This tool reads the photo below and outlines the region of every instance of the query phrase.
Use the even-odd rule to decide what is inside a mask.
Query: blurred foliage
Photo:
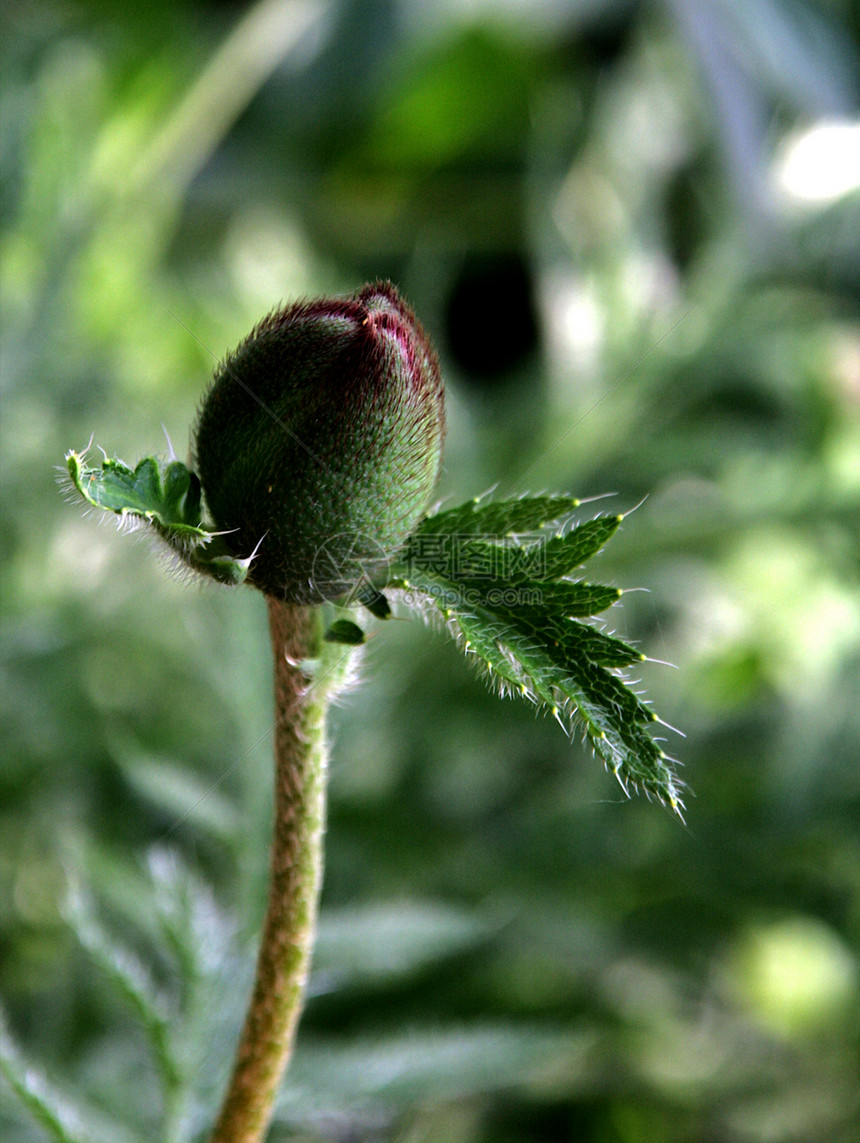
[[[667,720],[684,729],[689,829],[657,806],[625,797],[552,723],[490,696],[448,645],[412,624],[391,622],[369,641],[364,683],[336,713],[323,925],[310,999],[272,1140],[515,1143],[565,1139],[598,1143],[847,1143],[856,1137],[860,929],[860,193],[856,184],[859,16],[849,0],[669,0],[662,5],[622,0],[369,0],[125,5],[26,1],[4,8],[2,88],[3,672],[0,981],[11,1039],[3,1052],[41,1126],[3,1088],[3,1140],[202,1138],[228,1064],[263,903],[270,814],[270,669],[262,601],[249,592],[176,583],[147,550],[63,505],[50,467],[95,432],[129,462],[160,447],[163,426],[180,453],[212,365],[273,303],[390,275],[437,337],[448,383],[450,430],[442,495],[614,492],[620,512],[646,498],[594,567],[605,581],[640,588],[612,612],[619,635],[681,670],[645,664],[641,678]],[[843,125],[843,140],[796,162],[823,123]]]

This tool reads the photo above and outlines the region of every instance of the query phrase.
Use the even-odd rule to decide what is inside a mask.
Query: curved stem
[[[254,988],[236,1055],[233,1074],[210,1143],[259,1143],[266,1133],[278,1088],[291,1054],[309,970],[322,876],[326,789],[327,749],[325,734],[325,711],[341,673],[336,667],[327,671],[322,660],[315,680],[307,672],[307,660],[319,659],[323,645],[319,609],[284,603],[267,596],[275,672],[275,809],[269,901],[260,944]]]

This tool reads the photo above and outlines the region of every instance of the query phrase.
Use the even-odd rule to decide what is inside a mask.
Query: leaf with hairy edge
[[[90,506],[114,513],[124,522],[140,521],[153,527],[158,534],[189,567],[228,585],[240,585],[247,577],[254,554],[239,560],[228,552],[220,535],[202,521],[201,488],[199,478],[180,461],[172,460],[165,462],[153,457],[145,457],[133,470],[120,460],[105,456],[100,468],[88,467],[85,461],[86,454],[70,450],[66,456],[70,485]]]
[[[552,495],[516,499],[482,504],[480,498],[468,502],[454,509],[439,512],[424,519],[417,528],[415,534],[449,533],[464,534],[482,534],[506,536],[541,527],[568,515],[580,506],[580,500],[573,497]]]
[[[582,620],[601,614],[622,595],[619,589],[568,578],[603,547],[619,528],[623,515],[599,516],[565,532],[544,530],[511,542],[512,532],[543,528],[569,514],[578,501],[559,495],[481,505],[475,502],[426,518],[409,539],[388,583],[404,590],[407,602],[439,613],[464,650],[475,657],[505,694],[519,694],[558,719],[569,733],[580,724],[594,750],[627,791],[632,785],[652,794],[681,816],[683,806],[672,760],[663,751],[650,733],[658,719],[621,674],[622,670],[646,659],[643,654],[623,641]]]
[[[568,533],[548,540],[540,552],[540,558],[543,562],[543,577],[549,580],[557,579],[570,574],[586,561],[602,549],[615,533],[623,520],[623,515],[598,517],[578,526]]]
[[[416,564],[447,577],[472,580],[488,577],[496,581],[515,582],[526,580],[550,582],[569,575],[600,550],[616,532],[623,518],[619,515],[599,517],[584,523],[563,534],[552,535],[537,530],[516,541],[507,533],[503,535],[486,532],[462,531],[462,515],[456,509],[442,515],[449,521],[447,526],[429,526],[437,517],[425,519],[407,543],[401,562],[408,566]],[[515,501],[517,509],[528,501]]]
[[[146,457],[132,470],[120,460],[105,457],[100,468],[91,468],[85,465],[85,455],[72,450],[66,456],[69,475],[75,488],[90,505],[122,515],[128,515],[162,525],[198,538],[209,538],[209,533],[201,524],[201,494],[199,480],[184,464],[175,460],[163,463],[152,457]]]

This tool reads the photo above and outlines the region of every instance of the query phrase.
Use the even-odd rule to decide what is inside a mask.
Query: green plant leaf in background
[[[120,1123],[111,1120],[101,1111],[97,1111],[90,1101],[79,1099],[49,1082],[38,1068],[25,1058],[7,1030],[4,1022],[0,1022],[0,1073],[20,1102],[21,1106],[44,1131],[44,1137],[55,1143],[141,1143],[140,1137],[128,1132]]]
[[[392,586],[403,588],[407,602],[440,615],[465,652],[475,656],[503,695],[520,695],[557,719],[569,733],[581,726],[590,745],[626,790],[636,786],[682,815],[683,804],[672,762],[649,732],[658,719],[620,672],[647,657],[634,648],[583,620],[599,615],[619,599],[622,590],[570,578],[616,533],[624,515],[600,516],[564,531],[564,521],[580,502],[572,497],[546,496],[480,504],[480,500],[428,517],[415,531],[393,573]],[[555,530],[526,533],[553,523]]]

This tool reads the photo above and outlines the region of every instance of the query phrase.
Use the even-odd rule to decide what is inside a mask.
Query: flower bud
[[[256,551],[247,580],[265,593],[292,602],[315,603],[338,598],[384,572],[386,559],[405,539],[426,508],[438,475],[444,427],[443,389],[435,354],[423,329],[390,283],[375,283],[350,296],[297,303],[267,315],[220,367],[201,407],[195,431],[194,459],[209,511],[230,552],[238,559]]]

